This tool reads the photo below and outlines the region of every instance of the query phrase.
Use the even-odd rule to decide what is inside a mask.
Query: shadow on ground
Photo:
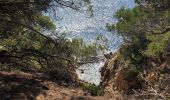
[[[35,97],[41,93],[43,93],[43,90],[47,90],[48,88],[41,83],[41,81],[29,78],[13,75],[9,75],[5,73],[0,73],[0,100],[26,100],[24,99],[29,100],[34,100]]]

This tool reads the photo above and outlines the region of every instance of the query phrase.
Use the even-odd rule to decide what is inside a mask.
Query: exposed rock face
[[[112,65],[115,63],[115,59],[117,58],[117,55],[115,54],[114,55],[110,55],[109,58],[107,58],[107,60],[104,66],[104,67],[102,67],[102,69],[101,69],[101,76],[102,76],[102,79],[101,80],[102,80],[102,84],[103,82],[108,82],[109,80],[111,80],[111,76],[110,76],[111,73],[113,73],[114,70],[115,68],[114,68],[115,66]],[[106,57],[108,57],[106,56]]]
[[[119,53],[117,53],[113,54],[109,59],[108,58],[104,66],[101,70],[101,84],[105,89],[105,93],[112,93],[114,94],[117,90],[120,93],[127,93],[134,88],[139,88],[140,86],[138,79],[135,79],[134,75],[132,74],[134,73],[129,73],[127,69],[125,68],[124,67],[124,63],[118,60],[118,56],[117,54]]]
[[[116,61],[117,57],[117,56],[115,53],[113,56],[109,58],[105,55],[106,59],[107,59],[105,65],[102,67],[101,72],[101,85],[105,88],[105,92],[109,92],[109,93],[113,92],[114,79],[116,72],[117,68],[118,70],[117,66],[114,65]]]
[[[121,94],[127,94],[132,93],[132,90],[136,90],[141,89],[144,91],[144,90],[148,91],[150,87],[154,88],[154,87],[159,85],[161,81],[161,85],[165,87],[170,85],[167,85],[167,80],[168,80],[169,83],[169,76],[167,76],[167,79],[163,78],[161,75],[165,75],[170,74],[170,64],[168,63],[170,60],[170,55],[169,57],[170,52],[170,48],[168,52],[166,55],[156,59],[148,58],[147,58],[142,62],[144,62],[142,66],[142,71],[139,72],[142,74],[136,73],[134,72],[129,70],[129,67],[126,67],[126,62],[120,59],[119,54],[119,52],[112,54],[105,55],[105,56],[107,59],[105,64],[101,70],[101,81],[100,85],[104,87],[104,89],[105,93],[114,94],[117,92]],[[138,76],[141,75],[140,77]],[[164,84],[165,82],[166,84]]]

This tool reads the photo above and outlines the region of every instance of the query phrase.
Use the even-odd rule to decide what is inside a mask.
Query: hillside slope
[[[0,74],[0,100],[114,100],[114,98],[107,96],[95,96],[97,97],[90,96],[90,94],[82,89],[78,87],[71,86],[65,83],[62,84],[62,85],[47,79],[46,78],[44,75],[38,74],[33,74],[21,72],[7,72],[1,71]]]

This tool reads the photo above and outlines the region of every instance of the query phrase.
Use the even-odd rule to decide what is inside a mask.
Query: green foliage
[[[47,16],[38,15],[34,17],[36,18],[35,19],[37,26],[39,26],[42,31],[47,31],[51,30],[53,33],[55,31],[56,27],[49,17]]]
[[[66,40],[63,46],[66,47],[67,47],[68,51],[69,49],[71,53],[72,51],[72,55],[74,55],[77,59],[78,61],[78,59],[81,60],[90,60],[91,58],[96,56],[97,54],[97,52],[105,50],[107,48],[103,48],[105,47],[99,44],[96,44],[96,42],[92,44],[87,44],[82,40],[84,39],[73,39],[70,41],[71,40]]]
[[[20,0],[15,1],[5,0],[0,3],[0,6],[3,6],[0,13],[0,24],[0,39],[1,37],[0,44],[0,63],[2,63],[6,66],[10,68],[12,66],[24,66],[38,68],[38,70],[44,71],[48,71],[59,68],[58,66],[60,66],[64,68],[63,66],[67,66],[71,63],[75,61],[74,57],[84,57],[84,59],[88,58],[96,53],[96,47],[93,45],[86,45],[83,40],[73,39],[73,41],[70,41],[65,38],[61,37],[57,37],[56,39],[52,39],[52,38],[45,35],[43,34],[53,34],[55,31],[55,26],[51,19],[47,16],[44,16],[43,13],[49,11],[49,13],[61,4],[61,6],[65,6],[78,10],[81,6],[86,7],[84,6],[90,5],[90,0],[72,1],[68,1],[68,2],[60,0],[46,0],[48,1],[40,0],[36,1]],[[1,57],[1,55],[5,55],[3,54],[7,55],[11,55],[9,56]],[[92,5],[89,9],[92,10]],[[73,2],[72,6],[70,3]],[[58,5],[55,7],[56,3]],[[4,10],[4,9],[8,9],[9,10]]]
[[[103,95],[104,92],[102,87],[100,86],[96,86],[98,85],[87,83],[89,84],[84,84],[83,87],[83,89],[87,91],[93,96],[98,96]]]
[[[116,12],[115,16],[118,20],[119,22],[115,24],[107,24],[106,27],[107,27],[109,31],[116,30],[124,37],[125,44],[120,50],[119,59],[122,63],[122,67],[123,66],[128,69],[126,70],[131,70],[134,72],[135,76],[139,74],[139,72],[143,72],[143,68],[147,67],[147,59],[154,59],[159,58],[163,55],[166,54],[170,39],[170,31],[164,32],[165,30],[169,29],[170,23],[169,25],[170,20],[170,16],[169,7],[166,5],[170,3],[166,0],[144,0],[146,1],[140,0],[136,0],[137,6],[131,9],[127,8],[129,9],[122,8]],[[131,71],[127,74],[130,75]]]
[[[170,39],[170,32],[168,32],[164,34],[153,35],[151,34],[147,36],[149,37],[147,37],[150,42],[147,47],[146,51],[143,53],[147,56],[152,57],[157,57],[161,54],[165,52],[166,52],[168,45],[168,43]]]
[[[141,20],[139,19],[143,19],[144,16],[141,16],[143,12],[142,9],[141,9],[137,7],[133,9],[127,8],[129,9],[123,8],[121,8],[121,9],[117,11],[115,17],[121,22],[119,23],[125,22],[123,23],[129,22],[133,23],[137,23]]]
[[[132,30],[133,31],[133,33],[136,28],[136,26],[140,27],[142,26],[141,22],[145,20],[148,16],[140,7],[136,7],[132,9],[129,8],[127,9],[123,7],[124,8],[122,8],[116,12],[117,13],[113,16],[118,19],[119,22],[117,24],[109,25],[108,23],[107,27],[109,31],[110,29],[110,31],[115,29],[119,31],[117,32],[121,34],[124,33],[123,35],[127,34],[133,35],[134,33],[132,34]]]
[[[138,4],[138,6],[132,9],[127,8],[129,9],[122,8],[116,12],[115,16],[119,21],[117,24],[113,25],[107,25],[108,29],[111,30],[117,29],[120,34],[126,39],[128,39],[124,41],[129,43],[127,43],[127,47],[123,49],[122,55],[125,59],[129,59],[130,63],[135,64],[133,65],[138,66],[143,63],[145,57],[154,57],[152,58],[159,57],[161,53],[162,54],[166,52],[168,45],[168,43],[170,39],[169,32],[163,33],[163,30],[167,29],[169,26],[170,17],[168,16],[170,15],[167,4],[169,4],[170,3],[166,0],[144,0],[146,1],[139,0],[134,1]],[[148,32],[148,31],[152,31],[153,32]]]

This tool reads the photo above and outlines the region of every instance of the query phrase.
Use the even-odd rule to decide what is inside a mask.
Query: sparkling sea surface
[[[124,6],[124,7],[133,8],[135,5],[134,0],[92,0],[93,9],[94,13],[93,11],[94,16],[90,17],[81,12],[82,13],[69,9],[65,9],[61,8],[56,11],[57,17],[58,20],[55,20],[55,23],[57,27],[57,31],[62,33],[63,32],[69,33],[69,38],[82,38],[88,43],[92,43],[97,36],[99,35],[103,35],[108,41],[107,47],[109,48],[109,51],[115,52],[119,47],[122,43],[122,39],[121,36],[117,35],[116,33],[110,32],[107,31],[106,26],[107,23],[116,23],[117,21],[113,16],[115,12],[119,9]],[[85,73],[81,73],[78,69],[77,72],[79,78],[88,82],[93,83],[97,85],[100,83],[100,71],[99,73],[100,68],[104,65],[104,63],[102,60],[101,62],[90,64],[86,64],[81,66],[79,69],[83,69]]]

